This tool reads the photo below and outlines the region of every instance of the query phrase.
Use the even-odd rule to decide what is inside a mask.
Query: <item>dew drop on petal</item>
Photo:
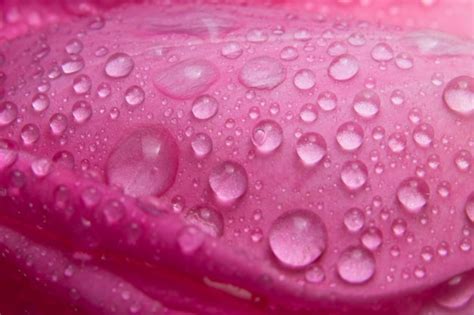
[[[36,177],[41,178],[47,176],[50,172],[52,167],[52,163],[49,159],[43,158],[42,158],[34,160],[31,164],[31,169],[33,173]]]
[[[65,59],[63,61],[61,65],[62,72],[65,74],[70,74],[78,72],[83,69],[84,65],[85,65],[84,60],[80,55],[72,54]]]
[[[357,208],[352,208],[348,210],[347,210],[344,215],[344,225],[348,231],[352,232],[354,233],[359,231],[364,227],[365,223],[365,216],[361,209]]]
[[[366,183],[368,179],[368,172],[367,168],[365,164],[359,160],[355,160],[351,161],[348,161],[342,165],[340,177],[346,188],[350,190],[357,190],[363,187]]]
[[[362,127],[358,123],[352,122],[346,122],[341,125],[337,130],[336,134],[336,138],[337,142],[343,150],[348,151],[353,151],[357,149],[361,146],[363,142],[364,134]]]
[[[244,64],[239,73],[239,79],[242,84],[250,88],[263,89],[273,89],[282,83],[286,78],[286,68],[276,59],[270,57],[262,56],[260,57],[256,57],[249,60]]]
[[[474,78],[467,76],[460,76],[452,79],[446,86],[443,91],[443,98],[446,105],[451,111],[459,115],[469,116],[474,114]]]
[[[194,153],[197,158],[203,158],[207,156],[212,152],[213,146],[212,140],[207,134],[203,133],[196,133],[191,141],[191,146]]]
[[[220,237],[223,233],[224,227],[224,223],[222,214],[213,208],[209,206],[203,205],[202,205],[189,209],[185,215],[185,219],[187,223],[194,225],[200,228],[204,232],[214,237]]]
[[[40,135],[40,131],[37,125],[33,124],[26,124],[21,130],[20,136],[23,144],[27,146],[31,145],[35,143],[39,140]]]
[[[353,101],[353,108],[356,113],[361,117],[366,119],[370,119],[374,117],[378,114],[380,107],[380,102],[381,104],[380,98],[377,93],[369,89],[365,89],[356,94]]]
[[[413,132],[413,138],[416,144],[422,148],[426,148],[430,147],[433,141],[434,137],[434,128],[430,125],[426,123],[423,123],[416,126]]]
[[[138,106],[139,105],[143,103],[145,99],[145,93],[143,89],[139,86],[135,85],[131,85],[133,86],[128,87],[126,91],[125,92],[125,100],[128,105],[132,107]]]
[[[426,182],[422,179],[414,177],[409,177],[400,183],[397,189],[397,196],[398,200],[404,208],[406,210],[410,213],[417,213],[421,211],[427,204],[429,199],[430,193],[429,187]]]
[[[51,131],[53,135],[58,136],[62,135],[65,131],[67,129],[68,125],[67,117],[64,115],[60,113],[56,113],[50,118],[49,125]]]
[[[251,140],[255,147],[262,153],[268,153],[272,152],[278,148],[281,144],[283,139],[283,131],[280,125],[276,122],[272,120],[262,120],[253,128]]]
[[[299,56],[299,54],[297,49],[291,46],[287,46],[283,48],[280,53],[280,59],[286,61],[291,61],[296,60]]]
[[[247,172],[243,166],[233,161],[224,161],[213,168],[209,176],[209,185],[219,201],[226,203],[230,203],[243,196],[247,190],[248,180]]]
[[[109,155],[106,165],[106,174],[109,184],[117,186],[123,189],[126,194],[133,196],[155,195],[160,196],[169,189],[175,180],[178,164],[178,147],[172,135],[164,128],[157,126],[149,126],[140,128],[128,135],[120,141],[118,143]]]
[[[293,82],[296,88],[300,90],[307,90],[311,89],[315,86],[316,82],[316,78],[314,72],[311,70],[307,69],[303,69],[298,71],[295,75],[293,79]]]
[[[273,222],[269,232],[269,244],[272,252],[276,257],[280,263],[290,268],[301,268],[306,266],[313,262],[321,256],[325,250],[327,245],[327,233],[326,226],[318,215],[308,210],[292,210],[281,215]]]
[[[317,103],[322,110],[327,111],[331,111],[335,109],[337,105],[337,97],[334,92],[328,91],[324,91],[319,94],[317,99]]]
[[[134,68],[135,64],[131,56],[125,53],[115,53],[110,56],[107,60],[104,68],[105,74],[111,78],[123,78],[128,76]]]
[[[382,242],[382,232],[376,227],[370,227],[364,231],[361,236],[361,242],[365,248],[369,249],[369,250],[373,251],[377,249],[381,246]]]
[[[373,48],[371,52],[371,55],[374,60],[379,61],[388,61],[394,58],[394,52],[391,46],[386,43],[377,43]]]
[[[92,108],[90,104],[88,102],[84,101],[78,101],[73,105],[72,110],[72,114],[75,122],[79,124],[85,123],[87,121],[91,118],[92,114]]]
[[[398,68],[403,70],[407,70],[413,68],[414,64],[414,62],[413,57],[406,53],[399,53],[395,58],[395,63]]]
[[[216,115],[219,107],[218,101],[212,96],[208,95],[203,95],[198,97],[193,101],[192,108],[192,113],[195,118],[201,120],[206,120],[211,118]]]
[[[47,95],[42,93],[37,93],[33,98],[31,105],[34,111],[37,112],[41,112],[45,110],[49,107],[50,102],[48,97]]]
[[[454,156],[454,162],[458,170],[462,172],[466,172],[470,170],[472,162],[472,156],[470,152],[466,150],[462,149],[458,151],[457,151]]]
[[[399,132],[396,132],[391,134],[388,138],[388,142],[387,143],[390,150],[394,153],[400,153],[404,151],[406,147],[407,143],[407,140],[404,134]]]
[[[92,85],[92,81],[88,75],[80,75],[73,79],[73,89],[75,93],[79,95],[88,93],[90,90]]]
[[[309,166],[313,166],[319,163],[323,159],[327,152],[327,145],[325,140],[319,133],[310,132],[302,135],[298,140],[296,146],[296,152],[300,159],[305,165]]]
[[[352,246],[345,249],[341,254],[337,262],[337,271],[339,276],[345,281],[352,284],[361,284],[366,282],[374,276],[376,267],[375,259],[372,253],[368,250],[362,247],[358,246]]]
[[[474,224],[474,192],[468,196],[468,197],[465,204],[465,211],[466,215],[470,222]]]
[[[226,58],[231,59],[236,59],[242,55],[243,51],[243,50],[241,46],[238,42],[227,42],[221,49],[221,55]]]
[[[331,78],[338,81],[343,81],[348,80],[354,77],[358,73],[359,69],[359,63],[356,57],[348,54],[343,54],[343,55],[336,57],[330,64],[328,68],[328,73]]]
[[[18,110],[17,106],[14,103],[7,101],[0,103],[0,127],[6,126],[10,124],[14,121],[16,120],[18,114]]]

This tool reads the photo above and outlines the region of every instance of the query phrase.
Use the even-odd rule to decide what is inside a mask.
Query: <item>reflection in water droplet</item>
[[[41,178],[46,176],[50,173],[51,169],[52,163],[49,159],[43,158],[42,158],[34,160],[31,164],[31,168],[32,172],[36,177]]]
[[[118,143],[109,156],[106,166],[107,181],[111,184],[122,188],[126,194],[133,196],[155,195],[159,196],[168,190],[173,183],[176,175],[178,163],[178,148],[174,139],[166,129],[158,126],[143,127],[135,131],[124,138]]]
[[[135,65],[133,59],[128,54],[124,53],[114,53],[107,59],[104,70],[106,75],[112,78],[122,78],[126,77],[130,74],[133,69]]]
[[[232,202],[244,195],[247,190],[248,183],[247,172],[243,166],[235,162],[230,161],[226,161],[217,165],[213,168],[209,177],[209,185],[219,201],[226,203]]]
[[[417,213],[421,211],[427,204],[429,199],[430,194],[430,190],[427,184],[424,180],[415,177],[411,177],[402,181],[399,185],[397,191],[397,197],[399,201],[406,210],[411,213]]]
[[[443,98],[445,103],[450,110],[457,114],[462,115],[471,116],[474,112],[474,78],[467,76],[460,76],[455,78],[454,78],[448,83],[443,91]]]
[[[281,144],[283,139],[283,131],[280,125],[276,122],[272,120],[262,120],[253,128],[251,140],[254,145],[260,152],[264,153],[268,153],[272,152],[278,148]]]
[[[204,232],[214,237],[218,237],[223,234],[224,224],[222,214],[217,211],[214,208],[207,206],[202,205],[191,209],[186,213],[185,217],[185,221],[200,228]]]
[[[269,244],[273,253],[282,264],[291,268],[300,268],[308,265],[320,257],[325,250],[327,245],[327,232],[326,227],[320,217],[311,211],[305,210],[294,210],[285,213],[277,218],[272,225],[269,234]]]
[[[310,132],[302,135],[298,140],[296,146],[296,152],[300,159],[305,165],[309,166],[313,166],[319,163],[323,159],[327,152],[327,145],[325,140],[319,133]]]
[[[354,77],[358,73],[359,69],[359,64],[357,59],[353,56],[348,54],[344,54],[335,58],[330,64],[328,68],[328,72],[329,76],[335,80],[339,81],[343,81],[348,80]]]
[[[362,127],[358,123],[352,122],[346,122],[340,126],[337,130],[336,135],[336,139],[338,143],[343,150],[349,151],[353,151],[357,149],[362,145],[363,141],[364,133]]]
[[[248,60],[241,69],[239,75],[239,79],[241,83],[250,88],[263,89],[273,89],[280,84],[286,79],[286,69],[278,60],[270,57],[262,56]]]
[[[337,271],[340,277],[345,281],[352,284],[360,284],[365,282],[372,278],[375,272],[376,266],[374,257],[372,253],[366,249],[362,247],[358,246],[349,247],[342,252],[338,260],[337,265]]]
[[[219,105],[217,100],[213,97],[209,95],[202,95],[195,99],[192,105],[192,110],[193,116],[197,119],[202,120],[206,120],[211,118],[216,115]]]
[[[344,163],[341,169],[341,173],[340,177],[345,186],[350,190],[358,190],[366,184],[368,177],[368,172],[367,168],[364,163],[359,160],[355,160],[353,161],[348,161]]]

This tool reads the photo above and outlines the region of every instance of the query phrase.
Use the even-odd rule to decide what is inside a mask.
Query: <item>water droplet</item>
[[[336,137],[337,142],[343,150],[349,151],[353,151],[357,149],[361,146],[363,142],[364,134],[362,127],[358,123],[352,122],[346,122],[340,126],[337,130]]]
[[[192,110],[193,116],[197,119],[202,120],[206,120],[211,118],[216,115],[219,105],[217,100],[213,97],[209,95],[202,95],[195,99],[192,105]]]
[[[443,98],[445,103],[450,110],[457,114],[469,116],[474,114],[474,78],[467,76],[460,76],[452,79],[446,86],[443,92]]]
[[[75,122],[80,124],[84,123],[90,119],[92,115],[92,108],[90,104],[88,102],[84,101],[78,101],[73,105],[72,110],[72,114]]]
[[[398,68],[403,70],[407,70],[412,68],[414,64],[414,60],[413,59],[409,54],[405,53],[399,53],[396,57],[395,59],[395,63]]]
[[[191,209],[186,213],[185,217],[185,221],[200,228],[204,232],[214,237],[218,237],[223,234],[224,224],[222,214],[217,211],[211,207],[202,205]]]
[[[357,58],[351,55],[347,54],[342,55],[337,57],[333,59],[328,68],[328,72],[329,76],[335,80],[339,81],[343,81],[348,80],[354,77],[358,73],[359,69],[359,64]]]
[[[437,291],[437,295],[435,297],[435,301],[442,307],[452,311],[454,313],[464,314],[463,310],[469,312],[468,308],[473,297],[472,282],[472,278],[468,273],[455,276],[441,286],[440,290]]]
[[[243,50],[241,46],[238,42],[227,42],[221,49],[221,55],[226,58],[231,59],[236,59],[242,55],[243,51]]]
[[[41,178],[46,176],[50,173],[52,166],[52,162],[48,159],[44,158],[40,158],[35,160],[31,163],[31,169],[33,173],[36,177]]]
[[[105,204],[102,209],[101,213],[106,224],[109,225],[114,225],[120,222],[125,217],[126,213],[125,207],[124,206],[120,201],[116,200],[110,200],[105,203]]]
[[[299,268],[304,267],[313,262],[321,256],[325,250],[327,245],[327,232],[326,227],[318,215],[308,210],[294,210],[285,213],[277,218],[273,223],[269,232],[269,244],[273,253],[282,264],[291,268]]]
[[[459,171],[466,172],[470,170],[472,162],[472,156],[470,152],[466,150],[460,150],[455,154],[454,159],[454,161],[456,166]]]
[[[409,177],[401,182],[398,187],[397,192],[397,197],[402,206],[410,213],[417,213],[421,211],[427,204],[429,199],[430,193],[429,187],[425,181],[421,179],[414,177]]]
[[[348,210],[347,210],[344,215],[344,224],[348,231],[355,233],[358,232],[364,227],[365,223],[365,216],[361,209],[357,208],[352,208]]]
[[[280,58],[285,61],[291,61],[296,60],[299,56],[298,50],[296,48],[289,46],[287,46],[283,48],[280,53]]]
[[[203,133],[196,133],[191,141],[191,145],[194,153],[196,157],[201,158],[203,158],[207,156],[212,152],[213,146],[212,140],[207,134]]]
[[[251,42],[252,43],[261,43],[267,41],[269,36],[266,30],[256,28],[252,28],[254,29],[251,29],[247,32],[246,37],[247,41]]]
[[[203,244],[205,240],[205,234],[201,230],[194,226],[186,226],[179,234],[177,240],[180,248],[183,254],[187,255],[191,255],[195,253]]]
[[[431,262],[434,256],[434,249],[430,246],[425,246],[421,249],[421,253],[420,255],[422,259],[426,262]]]
[[[111,88],[109,84],[104,82],[104,83],[99,84],[99,85],[97,88],[97,94],[100,98],[104,98],[108,97],[111,93]]]
[[[49,122],[50,129],[53,135],[59,136],[63,134],[67,128],[68,124],[66,116],[60,113],[55,113],[51,118]]]
[[[87,187],[81,192],[81,196],[80,197],[83,204],[86,208],[91,209],[96,207],[100,202],[102,198],[102,194],[94,187]]]
[[[331,111],[335,109],[337,105],[337,98],[335,94],[333,92],[329,91],[324,91],[319,94],[317,99],[317,103],[322,110],[327,111]]]
[[[351,246],[344,250],[338,260],[337,265],[337,271],[340,277],[345,281],[352,284],[360,284],[365,282],[372,278],[375,272],[375,259],[372,253],[366,249],[362,247],[358,246]]]
[[[327,145],[325,140],[320,134],[312,132],[303,134],[297,141],[296,150],[297,154],[303,163],[308,166],[313,166],[319,163],[323,159],[327,152]]]
[[[187,99],[192,98],[204,93],[219,78],[219,72],[216,66],[209,61],[204,59],[189,59],[173,65],[159,72],[154,79],[154,83],[157,89],[167,96],[178,99]]]
[[[133,86],[128,87],[126,91],[125,92],[125,100],[128,105],[133,107],[139,105],[143,103],[145,99],[145,93],[142,88],[136,85],[131,85]]]
[[[305,276],[306,281],[310,283],[320,283],[324,281],[325,279],[325,274],[323,269],[317,266],[314,266],[314,267],[306,271]]]
[[[92,82],[89,76],[85,75],[78,75],[73,81],[73,89],[77,95],[78,93],[79,95],[88,93],[90,91],[92,84]]]
[[[355,160],[353,161],[348,161],[343,164],[341,171],[340,177],[345,186],[350,190],[357,190],[361,188],[366,184],[368,177],[368,172],[367,168],[365,164],[359,160]]]
[[[280,125],[276,122],[272,120],[262,120],[253,128],[251,140],[254,145],[260,152],[264,153],[268,153],[272,152],[278,148],[281,144],[283,139],[283,131]]]
[[[390,61],[394,56],[394,52],[391,46],[386,43],[377,43],[373,48],[371,52],[371,55],[374,60],[379,61]]]
[[[427,148],[428,147],[432,144],[434,136],[434,128],[430,125],[426,123],[422,123],[415,127],[414,131],[413,132],[413,138],[416,144],[423,148]]]
[[[75,162],[74,157],[69,151],[59,151],[53,155],[52,161],[61,166],[69,169],[73,169],[74,167]]]
[[[179,152],[175,141],[170,133],[164,128],[157,126],[151,126],[138,129],[121,140],[112,151],[107,161],[106,172],[107,178],[109,183],[122,188],[126,194],[133,196],[155,195],[159,196],[168,190],[174,182],[177,170]]]
[[[62,72],[65,74],[70,74],[75,73],[83,69],[83,68],[85,64],[83,59],[80,55],[72,54],[65,59],[63,61],[61,65]]]
[[[407,143],[407,140],[404,134],[399,132],[395,132],[390,135],[388,139],[388,146],[390,150],[394,153],[400,153],[404,151],[406,147]]]
[[[0,127],[6,126],[10,124],[14,121],[16,120],[18,113],[18,109],[17,107],[14,103],[7,101],[0,103]]]
[[[243,66],[239,74],[239,79],[241,83],[250,88],[263,89],[273,89],[280,84],[286,79],[286,69],[278,60],[270,57],[262,56],[248,60]]]
[[[470,222],[474,224],[474,193],[471,193],[468,197],[465,204],[465,212]]]
[[[49,103],[50,103],[49,99],[47,95],[42,93],[39,93],[34,96],[34,97],[31,104],[34,111],[39,112],[41,112],[45,110],[49,107]]]
[[[36,124],[26,124],[21,130],[20,136],[22,141],[24,145],[28,146],[33,144],[37,142],[39,139],[40,135],[40,131]]]
[[[294,77],[293,80],[295,87],[301,90],[307,90],[311,89],[315,86],[316,80],[316,79],[315,75],[313,71],[308,69],[302,69],[297,72]]]
[[[331,56],[336,57],[334,56],[339,56],[344,54],[347,52],[347,48],[345,44],[342,42],[338,41],[334,41],[329,45],[327,49],[327,53]]]
[[[405,95],[404,95],[403,91],[396,89],[391,93],[390,100],[393,105],[401,105],[404,103],[405,99]]]
[[[17,161],[18,157],[18,152],[11,147],[7,146],[9,145],[3,145],[3,143],[1,143],[0,148],[0,170],[2,171],[7,168],[14,164]]]
[[[243,166],[233,161],[226,161],[217,165],[213,168],[209,177],[209,184],[212,190],[220,201],[226,203],[232,202],[244,195],[247,190],[248,182],[247,172]]]
[[[370,119],[374,117],[378,114],[381,102],[378,94],[371,90],[365,89],[356,94],[353,101],[353,108],[357,114],[361,117],[366,119]]]
[[[378,228],[374,227],[369,227],[368,229],[364,231],[361,237],[361,243],[368,249],[372,251],[374,251],[378,249],[382,243],[382,233]]]
[[[83,47],[83,43],[80,40],[76,39],[71,39],[66,43],[65,50],[68,54],[78,54],[82,51]]]
[[[112,78],[122,78],[126,77],[130,74],[133,69],[135,65],[132,57],[125,53],[115,53],[110,56],[106,62],[104,70],[107,75]]]
[[[300,110],[300,116],[301,120],[307,123],[311,123],[315,121],[316,120],[318,116],[316,107],[313,104],[307,103],[308,104],[304,104]]]

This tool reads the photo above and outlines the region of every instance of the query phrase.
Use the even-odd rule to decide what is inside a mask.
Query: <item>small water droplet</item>
[[[105,221],[106,225],[114,225],[120,222],[125,217],[126,213],[125,207],[124,206],[120,201],[116,200],[108,200],[103,207],[101,212]]]
[[[84,101],[78,101],[73,105],[72,110],[72,114],[75,122],[80,124],[84,123],[90,119],[92,115],[92,108],[90,104],[88,102]]]
[[[131,85],[133,86],[128,87],[126,91],[125,92],[125,100],[128,105],[132,107],[138,106],[139,105],[143,103],[145,99],[145,94],[144,90],[140,87],[136,85]]]
[[[243,50],[241,46],[238,42],[227,42],[221,49],[221,55],[226,58],[231,59],[236,59],[242,55],[243,51]]]
[[[467,76],[460,76],[454,78],[450,81],[448,83],[443,91],[443,98],[445,103],[450,110],[457,114],[462,115],[469,116],[474,114],[474,78]]]
[[[354,77],[358,73],[359,69],[359,64],[357,58],[351,55],[347,54],[343,54],[343,55],[336,57],[330,64],[328,68],[328,72],[329,76],[335,80],[340,81],[345,81],[350,79]]]
[[[394,52],[391,46],[386,43],[377,43],[373,48],[371,52],[371,55],[374,60],[379,61],[390,61],[394,56]]]
[[[311,89],[315,86],[316,82],[316,78],[314,73],[312,70],[306,69],[302,69],[297,72],[294,77],[293,80],[295,87],[301,90],[307,90]]]
[[[14,121],[16,120],[18,113],[18,109],[17,107],[14,103],[7,101],[0,103],[0,127],[6,126],[10,124]]]
[[[376,250],[381,246],[382,242],[382,232],[376,227],[370,227],[366,230],[365,230],[361,236],[361,243],[368,249],[372,251]]]
[[[248,182],[247,172],[243,166],[233,161],[226,161],[217,165],[213,168],[209,177],[209,184],[219,201],[226,203],[230,203],[243,196],[247,190]]]
[[[333,92],[329,91],[324,91],[319,94],[317,99],[317,103],[322,110],[327,111],[331,111],[335,109],[337,105],[337,98],[335,94]]]
[[[362,247],[358,246],[351,246],[344,250],[341,254],[338,260],[337,265],[337,271],[340,277],[345,281],[352,284],[360,284],[365,282],[372,278],[375,273],[375,259],[372,253],[366,249]]]
[[[380,98],[377,93],[371,90],[365,89],[356,94],[353,101],[353,108],[356,113],[361,117],[366,119],[370,119],[374,117],[378,114],[380,107],[380,102],[381,104]]]
[[[90,90],[92,85],[92,81],[88,75],[78,75],[73,81],[73,89],[75,93],[79,95],[88,93]]]
[[[308,265],[320,257],[326,249],[327,243],[327,232],[326,227],[318,215],[308,210],[294,210],[285,213],[277,218],[273,223],[269,232],[269,244],[273,253],[282,264],[291,268],[300,268]]]
[[[426,182],[422,179],[414,177],[409,177],[400,183],[397,189],[397,197],[402,206],[410,213],[417,213],[421,211],[427,204],[429,199],[430,194],[430,190]]]
[[[355,233],[358,232],[364,227],[365,223],[365,216],[361,209],[357,208],[352,208],[348,210],[347,210],[344,215],[344,224],[348,231]]]
[[[321,267],[315,266],[314,267],[306,271],[305,276],[306,281],[310,283],[320,283],[324,281],[325,279],[325,275],[324,271]]]
[[[49,107],[49,103],[50,103],[49,99],[47,95],[42,93],[37,93],[33,98],[31,105],[32,105],[33,110],[37,112],[41,112],[45,110]]]
[[[472,162],[472,156],[470,152],[466,150],[459,150],[455,155],[454,157],[454,161],[456,166],[459,171],[466,172],[470,170]]]
[[[406,147],[407,144],[407,140],[404,134],[399,132],[396,132],[391,134],[388,138],[388,146],[390,150],[394,153],[400,153],[404,151]]]
[[[26,124],[21,130],[20,136],[22,141],[24,145],[28,146],[33,144],[36,143],[39,139],[40,135],[40,131],[37,125],[33,124]]]
[[[325,156],[327,152],[327,145],[325,140],[319,133],[310,132],[302,135],[298,140],[296,146],[296,152],[300,159],[305,165],[309,166],[313,166],[319,163]]]
[[[262,153],[269,153],[274,151],[281,145],[283,138],[283,131],[280,125],[276,122],[272,120],[262,120],[253,128],[251,140],[255,147]]]
[[[367,168],[365,164],[359,160],[355,160],[353,161],[348,161],[343,164],[341,171],[340,177],[346,188],[350,190],[357,190],[363,187],[366,183],[368,179],[368,172]]]
[[[80,55],[72,54],[65,59],[63,61],[61,65],[62,72],[65,74],[72,74],[78,72],[83,69],[83,68],[85,64],[83,59]]]
[[[250,88],[263,89],[273,89],[280,84],[286,79],[286,69],[278,60],[270,57],[262,56],[260,57],[252,58],[245,63],[241,69],[239,75],[239,79],[241,83]]]
[[[361,146],[363,142],[364,134],[362,127],[358,123],[352,122],[346,122],[340,126],[337,130],[336,135],[336,139],[341,148],[346,151],[352,151],[356,150]]]
[[[422,123],[422,124],[417,125],[413,131],[413,138],[416,144],[421,147],[424,148],[430,147],[433,141],[434,137],[434,128],[430,125],[426,123]]]
[[[66,116],[60,113],[56,113],[50,118],[49,125],[51,131],[53,135],[59,136],[63,134],[67,128],[68,124]]]
[[[192,110],[193,116],[197,119],[202,120],[206,120],[211,118],[217,114],[218,109],[219,105],[217,100],[213,97],[209,95],[202,95],[195,99],[192,105]]]
[[[199,158],[203,158],[207,156],[212,152],[213,146],[212,140],[207,134],[203,133],[198,133],[196,134],[195,134],[191,142],[191,146],[196,157]]]
[[[470,222],[474,224],[474,192],[468,196],[468,197],[465,204],[465,212],[467,216],[467,217],[470,221]]]
[[[125,53],[115,53],[110,56],[106,62],[104,70],[107,75],[112,78],[122,78],[126,77],[130,74],[133,69],[135,65],[132,57]]]
[[[280,53],[280,59],[284,60],[285,61],[291,61],[296,60],[299,56],[298,50],[296,48],[289,46],[287,46],[283,48]]]
[[[83,47],[83,43],[79,40],[74,38],[70,40],[66,43],[65,50],[68,54],[78,54],[82,51]]]
[[[395,62],[396,66],[400,69],[405,70],[411,69],[414,65],[414,62],[413,57],[406,53],[399,53],[395,58]]]

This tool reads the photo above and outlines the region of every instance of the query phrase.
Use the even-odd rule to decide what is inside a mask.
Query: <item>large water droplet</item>
[[[464,115],[470,115],[474,114],[474,78],[467,76],[460,76],[451,80],[446,86],[443,92],[443,98],[445,103],[450,110],[457,114]]]
[[[233,161],[226,161],[217,165],[213,168],[209,177],[209,184],[219,201],[226,203],[232,202],[244,195],[247,189],[248,181],[247,172],[243,166]]]
[[[277,149],[281,145],[283,138],[283,131],[280,125],[276,122],[272,120],[262,120],[253,128],[251,140],[254,145],[260,152],[265,153],[269,153]]]
[[[335,80],[342,81],[348,80],[352,78],[357,74],[359,70],[359,66],[358,61],[354,56],[348,54],[344,54],[333,59],[328,68],[328,72],[329,76]]]
[[[10,124],[15,120],[16,120],[18,114],[18,110],[17,106],[13,103],[8,101],[0,103],[0,127],[9,125]]]
[[[269,241],[270,247],[273,253],[283,265],[292,268],[300,268],[308,265],[320,257],[326,248],[327,244],[327,232],[326,227],[318,215],[308,210],[294,210],[286,213],[277,218],[271,227],[269,234]]]
[[[125,53],[115,53],[110,56],[106,62],[104,70],[107,75],[112,78],[122,78],[126,77],[130,74],[134,67],[134,62],[131,56]]]
[[[263,56],[249,59],[240,70],[239,77],[240,82],[249,88],[264,89],[272,89],[282,83],[286,78],[286,68],[276,59],[270,57]]]
[[[219,105],[217,100],[213,97],[209,95],[202,95],[195,99],[192,105],[192,112],[194,117],[200,120],[206,120],[211,118],[216,115]]]
[[[325,140],[320,134],[312,132],[303,134],[297,141],[296,150],[297,154],[303,163],[308,166],[312,166],[318,164],[323,158],[327,152],[327,145]]]
[[[171,135],[166,129],[157,126],[151,127],[144,127],[135,131],[124,138],[118,143],[109,156],[106,167],[106,174],[109,183],[122,188],[126,194],[133,196],[156,195],[160,195],[167,191],[174,182],[177,170],[178,162],[178,148],[175,141]]]
[[[185,220],[190,224],[195,225],[208,234],[214,237],[218,237],[223,234],[224,224],[222,215],[212,207],[202,205],[191,209],[187,212],[185,216]]]
[[[429,199],[430,193],[429,187],[425,181],[421,179],[415,177],[411,177],[402,181],[399,185],[397,191],[397,197],[399,201],[406,210],[411,213],[417,213],[421,211],[427,204]]]
[[[349,151],[353,151],[357,149],[361,146],[363,142],[364,134],[362,127],[358,123],[352,122],[346,122],[340,126],[337,130],[336,137],[337,142],[343,150]]]
[[[313,71],[308,69],[302,69],[297,72],[294,77],[293,80],[295,87],[301,90],[307,90],[311,89],[315,86],[316,80],[316,79],[315,75]]]
[[[361,188],[366,184],[368,177],[368,172],[367,168],[365,164],[359,160],[352,161],[348,161],[342,165],[340,177],[342,181],[346,187],[350,190],[357,190]]]
[[[219,77],[219,71],[211,62],[204,59],[189,59],[173,65],[159,72],[154,80],[155,87],[164,94],[177,99],[187,99],[195,97],[205,92]]]
[[[361,117],[366,119],[370,119],[374,117],[378,114],[380,106],[380,98],[377,93],[369,89],[365,89],[356,94],[353,101],[353,108],[357,114]]]
[[[360,284],[365,282],[372,278],[375,272],[375,259],[372,253],[366,249],[362,247],[358,246],[351,246],[344,250],[341,254],[338,260],[337,265],[337,271],[340,277],[347,282],[353,284]]]

